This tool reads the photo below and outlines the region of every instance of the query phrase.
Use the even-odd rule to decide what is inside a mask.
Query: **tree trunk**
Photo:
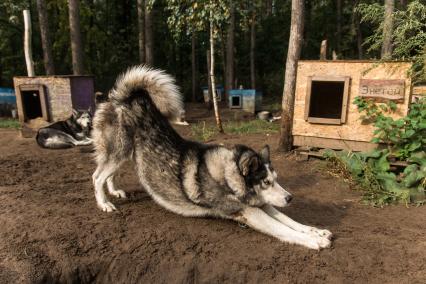
[[[52,45],[49,30],[48,15],[45,0],[37,0],[37,6],[39,21],[43,54],[44,64],[46,75],[52,75],[55,73],[54,62],[52,52]]]
[[[192,102],[196,102],[197,98],[198,84],[198,80],[197,76],[198,74],[196,50],[196,37],[195,32],[192,33],[191,44],[191,59],[192,79]]]
[[[304,0],[292,0],[291,21],[289,44],[286,64],[282,105],[282,113],[281,130],[279,144],[279,149],[286,152],[290,151],[292,146],[292,128],[295,94],[295,90],[297,70],[297,63],[300,57],[300,55],[303,37],[304,15],[303,17],[304,9]]]
[[[355,25],[357,41],[358,57],[359,60],[363,59],[363,41],[361,27],[360,18],[358,14],[358,12],[355,16]]]
[[[70,35],[71,39],[72,60],[73,72],[74,75],[83,75],[84,71],[83,70],[83,53],[80,28],[79,4],[79,0],[68,0],[69,12]]]
[[[336,4],[337,14],[337,33],[336,42],[337,40],[336,47],[337,51],[339,54],[340,56],[341,51],[341,47],[342,29],[342,0],[337,0]]]
[[[153,39],[153,31],[152,14],[153,12],[151,8],[150,10],[145,0],[145,62],[149,65],[153,66],[154,62],[154,54],[153,50],[154,46]]]
[[[233,1],[230,1],[230,22],[228,27],[226,43],[226,67],[225,90],[225,102],[229,97],[229,90],[234,88],[235,73],[234,72],[234,56],[235,34],[235,7]]]
[[[250,35],[250,73],[251,89],[256,89],[256,84],[255,59],[255,52],[256,32],[256,15],[257,14],[253,13],[252,17]]]
[[[390,59],[392,54],[392,45],[393,23],[393,14],[394,10],[395,0],[385,0],[385,13],[383,29],[383,43],[381,53],[381,58],[384,59]]]
[[[145,1],[143,0],[137,0],[137,5],[138,25],[138,36],[139,56],[139,60],[141,64],[145,63],[145,32],[144,28],[145,24],[144,21],[145,21],[144,17],[145,5]]]
[[[272,15],[273,5],[273,0],[267,0],[265,1],[266,11],[266,16],[270,16]]]
[[[224,133],[221,120],[218,108],[215,80],[214,69],[215,60],[214,59],[214,25],[212,20],[210,23],[210,75],[212,94],[213,104],[216,121],[217,126],[220,133]],[[211,20],[213,17],[213,13],[211,9],[210,11],[210,16]]]
[[[407,8],[408,1],[406,0],[400,0],[401,9],[404,10]]]
[[[25,10],[23,11],[24,23],[24,49],[27,72],[28,77],[32,77],[35,76],[34,68],[34,64],[32,54],[32,40],[31,42],[32,34],[32,30],[30,12],[29,10]]]

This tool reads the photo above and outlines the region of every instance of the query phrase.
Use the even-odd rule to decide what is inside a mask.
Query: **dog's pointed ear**
[[[72,111],[72,115],[74,118],[78,118],[79,114],[79,112],[75,109],[73,107]]]
[[[260,153],[259,153],[263,163],[267,164],[270,163],[270,150],[269,145],[265,145],[261,150]]]
[[[259,160],[257,156],[253,154],[249,153],[246,153],[241,156],[239,163],[239,167],[243,176],[247,176],[249,173],[254,172],[258,169],[259,165]]]

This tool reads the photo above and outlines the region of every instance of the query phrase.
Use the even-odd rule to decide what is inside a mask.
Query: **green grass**
[[[0,119],[0,128],[13,128],[18,129],[20,126],[20,124],[18,120],[14,119]]]
[[[247,134],[270,133],[278,133],[280,125],[277,123],[271,123],[266,121],[260,120],[251,120],[249,121],[243,121],[239,122],[233,121],[223,123],[224,132],[230,134]],[[205,141],[209,140],[218,133],[216,125],[207,125],[204,121],[196,124],[192,124],[191,127],[192,137],[198,140]]]

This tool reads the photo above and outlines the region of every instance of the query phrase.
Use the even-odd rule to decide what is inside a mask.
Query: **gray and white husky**
[[[137,66],[130,69],[118,78],[114,88],[109,92],[109,101],[99,105],[94,117],[92,134],[97,165],[93,178],[96,199],[98,207],[105,212],[111,212],[117,209],[107,198],[104,188],[105,182],[109,194],[121,198],[126,198],[125,192],[114,187],[114,175],[125,160],[133,160],[141,183],[145,189],[159,205],[177,214],[190,217],[212,216],[234,220],[245,224],[259,231],[289,243],[299,244],[312,249],[330,248],[332,232],[296,223],[274,207],[286,207],[292,199],[292,195],[277,183],[277,174],[271,165],[269,149],[266,145],[259,153],[241,144],[230,148],[217,145],[209,145],[186,140],[179,135],[170,124],[169,120],[173,121],[173,115],[178,116],[182,113],[183,107],[181,96],[174,82],[173,78],[161,71],[142,66]]]
[[[92,120],[91,111],[89,110],[80,111],[73,109],[71,117],[64,121],[59,121],[45,127],[39,129],[37,133],[36,140],[39,146],[43,148],[60,149],[70,148],[76,146],[90,145],[92,142],[90,135]]]

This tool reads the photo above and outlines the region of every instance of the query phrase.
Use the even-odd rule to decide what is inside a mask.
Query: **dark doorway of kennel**
[[[347,104],[349,91],[350,77],[325,77],[313,76],[308,78],[307,92],[305,104],[305,120],[311,123],[330,124],[342,124],[346,122],[347,110]]]
[[[46,121],[49,121],[49,116],[48,116],[46,95],[45,93],[44,86],[40,84],[30,84],[26,85],[19,85],[19,91],[17,95],[17,102],[21,105],[23,117],[19,118],[23,122],[38,118],[41,118]]]
[[[231,95],[231,103],[230,108],[242,108],[242,96],[240,95]]]

